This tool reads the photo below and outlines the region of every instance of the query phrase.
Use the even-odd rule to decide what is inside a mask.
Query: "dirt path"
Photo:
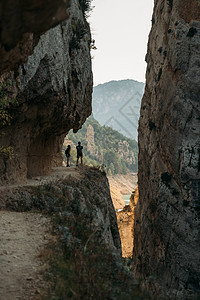
[[[6,211],[4,205],[2,204],[5,194],[8,198],[12,193],[16,193],[21,187],[30,186],[37,186],[49,183],[58,179],[70,177],[77,179],[81,179],[83,175],[83,168],[79,166],[80,167],[69,167],[71,168],[62,167],[54,168],[50,174],[46,176],[39,176],[25,181],[25,182],[13,185],[7,185],[0,187],[0,300],[30,300],[35,298],[40,299],[40,289],[43,290],[45,284],[40,273],[42,267],[41,262],[37,257],[42,249],[49,240],[49,220],[40,214],[36,213],[25,213]]]
[[[44,216],[34,213],[20,213],[16,212],[0,211],[0,300],[13,300],[17,299],[24,300],[28,300],[33,299],[33,296],[40,293],[40,288],[45,285],[39,272],[41,268],[41,263],[37,257],[42,246],[44,246],[47,241],[49,222]]]
[[[31,186],[35,186],[49,183],[52,181],[54,181],[61,178],[63,179],[68,177],[71,176],[78,179],[79,178],[81,178],[81,170],[84,168],[80,166],[78,167],[73,166],[68,168],[66,167],[57,167],[53,168],[50,174],[41,176],[33,177],[32,179],[28,179],[24,182],[11,185],[5,185],[0,187],[0,191],[8,190],[9,188],[11,189],[17,187]]]

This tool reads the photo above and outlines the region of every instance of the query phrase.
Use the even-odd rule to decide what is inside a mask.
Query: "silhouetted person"
[[[80,159],[81,157],[81,164],[83,164],[83,159],[82,161],[83,155],[82,151],[83,147],[82,145],[81,147],[81,142],[78,142],[78,145],[76,146],[77,154],[77,161],[76,166],[78,166],[79,157]]]
[[[67,158],[67,167],[69,167],[69,161],[70,155],[71,147],[69,144],[66,150],[65,149],[65,154]]]

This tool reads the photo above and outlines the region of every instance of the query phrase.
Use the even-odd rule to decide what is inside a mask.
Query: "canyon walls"
[[[0,145],[3,147],[12,147],[14,154],[13,159],[9,159],[8,154],[4,153],[0,155],[0,182],[4,184],[24,180],[28,177],[48,173],[52,167],[62,163],[61,150],[65,134],[72,128],[76,131],[80,128],[86,119],[91,113],[91,99],[93,82],[92,78],[90,48],[91,38],[89,25],[86,20],[82,9],[78,0],[68,1],[68,10],[69,18],[65,21],[41,35],[32,55],[28,57],[28,61],[24,64],[7,73],[3,73],[1,80],[1,89],[6,83],[6,90],[7,96],[10,102],[8,109],[11,118],[11,125],[2,129],[0,133]]]
[[[135,237],[134,253],[136,276],[147,279],[155,278],[158,293],[172,299],[197,299],[200,294],[200,165],[200,86],[199,82],[200,74],[200,1],[174,0],[165,1],[156,0],[152,21],[152,28],[149,39],[147,58],[146,84],[145,93],[142,101],[139,125],[139,198],[135,218]]]

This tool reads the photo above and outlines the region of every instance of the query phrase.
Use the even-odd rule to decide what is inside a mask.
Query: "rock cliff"
[[[147,81],[144,96],[142,102],[139,126],[139,200],[135,220],[135,247],[134,254],[137,276],[144,278],[157,278],[157,290],[166,297],[172,299],[197,299],[200,295],[200,199],[200,87],[199,83],[200,69],[200,1],[174,0],[170,1],[156,0],[155,4],[146,60],[148,64],[146,76]]]
[[[7,210],[6,214],[11,210],[17,212],[24,212],[24,218],[31,220],[37,219],[37,223],[33,222],[32,237],[39,229],[41,235],[44,231],[38,219],[39,214],[43,213],[52,220],[46,224],[50,229],[53,225],[53,241],[47,245],[42,251],[46,266],[40,274],[44,275],[45,283],[38,292],[38,279],[32,286],[31,292],[40,298],[55,299],[55,297],[61,299],[91,299],[95,298],[100,299],[148,299],[135,280],[133,272],[121,262],[121,247],[116,217],[111,198],[107,179],[104,173],[95,168],[84,167],[72,168],[58,167],[53,169],[51,176],[39,176],[29,181],[25,184],[0,187],[0,210]],[[16,279],[10,281],[15,283],[15,297],[19,299],[24,288],[20,289],[27,280],[27,276],[16,276],[17,279],[22,278],[16,289]],[[1,295],[6,296],[13,287],[6,289],[3,283],[7,284],[11,276],[9,272],[5,272],[3,279]],[[16,258],[8,263],[14,274],[18,268]],[[3,263],[8,260],[8,256],[3,251],[1,255]],[[29,288],[24,295],[25,300],[33,297],[25,297],[31,294]],[[3,226],[3,233],[8,233],[9,227]],[[19,269],[27,272],[27,259],[25,267]],[[41,271],[37,265],[34,273]],[[29,276],[34,278],[33,269]],[[18,221],[18,227],[22,228],[22,224]],[[16,249],[12,249],[12,253],[16,254]],[[38,244],[38,239],[33,240]],[[32,214],[26,214],[32,210]],[[30,241],[26,240],[26,245]]]
[[[116,213],[117,217],[118,226],[121,240],[122,250],[122,256],[125,257],[132,257],[133,253],[134,230],[134,226],[135,210],[138,200],[138,188],[136,188],[136,190],[131,194],[130,201],[129,205],[127,205],[121,210]]]
[[[134,152],[131,148],[127,140],[119,140],[118,144],[116,147],[116,151],[122,159],[123,159],[130,165],[132,165],[136,163],[136,156]],[[87,128],[87,133],[86,137],[87,145],[87,150],[90,154],[92,156],[98,158],[102,163],[103,161],[103,150],[102,148],[99,152],[96,146],[100,146],[99,145],[95,145],[95,133],[94,128],[90,123]],[[106,135],[106,133],[103,134]],[[100,151],[100,155],[99,153]]]
[[[135,163],[136,162],[136,158],[134,153],[130,148],[130,146],[128,142],[127,141],[123,141],[119,140],[121,141],[118,144],[118,152],[121,158],[123,158],[126,162],[130,164],[130,165]]]
[[[56,0],[52,2],[51,0],[37,0],[33,1],[27,0],[2,0],[0,4],[0,18],[1,22],[0,37],[0,56],[1,60],[0,69],[0,73],[14,69],[21,63],[26,62],[28,57],[32,53],[35,46],[39,40],[39,36],[47,30],[61,22],[69,16],[66,10],[66,1],[68,6],[70,1],[62,0]]]
[[[15,105],[10,105],[9,112],[12,118],[11,125],[6,127],[0,135],[0,145],[13,147],[15,157],[11,160],[6,157],[1,155],[0,160],[0,182],[4,183],[24,180],[28,177],[50,172],[51,167],[62,163],[61,151],[64,135],[72,128],[76,131],[80,128],[91,112],[92,76],[91,68],[90,45],[91,39],[89,26],[85,18],[82,10],[77,0],[72,0],[68,6],[68,11],[70,15],[68,19],[42,35],[32,55],[28,57],[28,61],[13,71],[2,75],[1,79],[2,83],[9,82],[9,90],[8,94],[11,99],[15,99]]]
[[[87,128],[87,133],[86,137],[87,145],[87,151],[93,156],[98,158],[98,151],[95,146],[94,135],[94,129],[90,123]]]
[[[59,209],[59,204],[63,199],[70,212],[76,213],[87,220],[87,216],[90,220],[90,226],[93,227],[95,233],[95,227],[98,231],[102,230],[101,237],[110,248],[117,250],[118,253],[121,254],[121,247],[116,217],[109,190],[109,185],[106,176],[97,169],[88,167],[77,168],[75,167],[69,168],[62,167],[54,168],[50,176],[40,176],[28,181],[27,183],[19,185],[7,186],[0,187],[1,196],[0,197],[0,210],[29,211],[34,208],[51,212],[54,206],[58,208],[53,212],[56,214],[57,209]]]

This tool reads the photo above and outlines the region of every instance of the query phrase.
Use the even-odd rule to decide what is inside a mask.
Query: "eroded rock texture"
[[[95,168],[83,166],[67,168],[62,167],[54,169],[51,176],[42,176],[36,180],[30,180],[27,184],[0,187],[0,209],[19,211],[25,212],[31,210],[38,213],[42,212],[51,217],[53,226],[53,244],[49,242],[46,235],[44,240],[48,243],[46,248],[42,257],[48,263],[49,267],[45,268],[42,263],[42,267],[44,278],[48,277],[50,281],[45,280],[44,289],[39,289],[41,297],[44,295],[49,299],[50,297],[62,299],[64,294],[65,299],[71,298],[72,283],[73,285],[74,299],[124,299],[128,300],[139,299],[150,299],[141,289],[139,285],[135,280],[133,272],[121,261],[121,246],[116,216],[110,194],[108,181],[105,175]],[[1,252],[1,261],[7,263],[8,259],[7,251]],[[18,267],[15,256],[14,262],[10,261],[9,266],[13,271]],[[11,275],[7,270],[3,282],[8,283]],[[7,229],[3,228],[4,235],[0,240],[5,240],[9,230],[9,225]],[[23,281],[20,281],[15,295],[19,295]],[[34,274],[33,277],[35,292],[40,282],[38,280],[34,281]],[[55,279],[56,285],[48,284],[52,282],[51,278]],[[52,249],[54,256],[49,255],[49,249]],[[40,230],[41,225],[39,223],[36,230]],[[36,234],[35,228],[33,225],[32,232]],[[12,252],[12,258],[15,254],[15,248]],[[54,255],[58,257],[55,264]],[[3,288],[2,293],[8,292]],[[63,288],[59,289],[61,282]],[[7,243],[12,243],[9,238]],[[37,267],[34,271],[37,275]],[[9,290],[14,289],[10,285]],[[12,263],[15,264],[12,269]]]
[[[82,221],[84,218],[88,225],[89,226],[94,228],[93,234],[97,234],[97,232],[102,231],[99,235],[99,245],[101,240],[104,241],[109,247],[115,249],[121,256],[121,246],[116,216],[110,194],[108,181],[105,174],[101,173],[98,169],[85,166],[77,168],[73,167],[67,170],[65,167],[55,168],[50,176],[46,176],[38,177],[33,180],[29,180],[28,183],[16,186],[8,186],[0,187],[0,210],[24,211],[28,211],[34,208],[41,210],[45,209],[49,212],[60,212],[62,204],[59,202],[63,202],[63,205],[67,206],[70,211],[77,214]]]
[[[122,250],[122,256],[125,257],[132,257],[133,253],[133,249],[134,231],[134,225],[135,209],[137,204],[138,198],[138,188],[136,188],[136,189],[132,194],[130,198],[130,202],[129,205],[124,206],[123,210],[118,211],[116,212],[118,225],[121,240]]]
[[[25,180],[27,176],[31,176],[48,173],[53,165],[62,164],[61,149],[64,136],[72,127],[76,131],[80,128],[86,119],[91,113],[92,78],[90,50],[90,28],[84,17],[78,1],[73,0],[68,10],[70,18],[58,25],[41,36],[37,46],[35,47],[34,52],[28,59],[27,63],[23,65],[11,72],[2,76],[3,81],[8,82],[11,78],[12,86],[7,88],[11,90],[9,97],[17,99],[17,105],[11,105],[9,111],[12,116],[11,126],[4,129],[4,133],[0,135],[0,143],[4,146],[11,146],[14,150],[14,159],[11,160],[6,157],[0,157],[0,178],[2,183]]]
[[[62,21],[68,17],[66,9],[66,0],[57,0],[53,1],[49,0],[2,0],[0,4],[0,20],[1,24],[0,33],[0,57],[1,61],[0,68],[0,73],[11,70],[19,65],[19,63],[23,63],[27,61],[28,55],[32,54],[33,50],[39,39],[39,35]]]
[[[167,299],[197,299],[200,295],[200,86],[199,82],[200,74],[200,2],[196,0],[192,1],[184,0],[171,0],[167,1],[157,0],[155,4],[147,56],[147,80],[145,92],[142,103],[139,130],[139,200],[135,220],[135,250],[134,254],[136,266],[136,273],[138,277],[149,278],[155,277],[159,287],[159,294],[163,294]]]

